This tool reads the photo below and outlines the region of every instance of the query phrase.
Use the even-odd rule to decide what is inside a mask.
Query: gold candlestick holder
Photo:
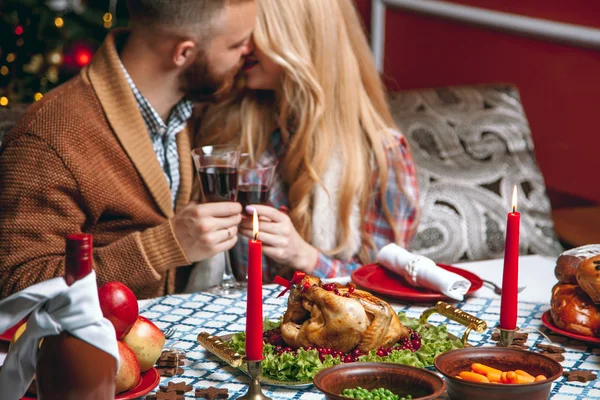
[[[247,367],[249,376],[251,380],[247,392],[239,399],[248,400],[272,400],[272,399],[263,394],[259,378],[261,371],[261,365],[262,361],[254,361],[246,360]]]
[[[499,334],[499,343],[504,347],[509,347],[513,342],[516,334],[519,329],[519,327],[517,327],[513,330],[504,329],[499,326],[497,327]]]

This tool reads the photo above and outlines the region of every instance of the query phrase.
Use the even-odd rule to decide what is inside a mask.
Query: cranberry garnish
[[[421,348],[421,340],[418,338],[414,338],[416,339],[411,340],[411,343],[414,350],[417,351]]]

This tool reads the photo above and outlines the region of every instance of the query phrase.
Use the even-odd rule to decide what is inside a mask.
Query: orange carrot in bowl
[[[536,377],[523,370],[503,371],[500,370],[481,363],[473,363],[471,366],[471,371],[462,371],[455,378],[470,382],[483,383],[508,384],[527,384],[548,379],[543,375],[539,375]]]
[[[536,380],[535,379],[532,375],[527,376],[520,374],[516,373],[517,381],[517,383],[521,384],[532,383]]]
[[[516,374],[530,378],[534,378],[533,376],[525,371],[521,370],[515,370],[515,372]]]
[[[507,383],[511,384],[515,384],[519,383],[518,380],[518,375],[513,371],[508,371],[506,374]]]
[[[476,373],[478,373],[482,375],[487,376],[488,373],[492,372],[496,373],[500,373],[503,372],[499,370],[480,363],[473,363],[471,366],[472,371]]]
[[[491,383],[501,383],[501,380],[502,372],[498,371],[499,372],[490,371],[486,376]]]
[[[489,379],[485,376],[471,371],[461,371],[459,375],[463,380],[471,382],[484,383],[490,383]]]

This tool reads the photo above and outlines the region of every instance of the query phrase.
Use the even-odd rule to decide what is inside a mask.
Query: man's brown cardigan
[[[175,268],[190,264],[175,237],[170,221],[174,214],[170,190],[154,152],[150,138],[135,99],[120,67],[115,44],[115,33],[111,33],[90,63],[78,76],[48,94],[39,102],[31,106],[3,143],[0,152],[0,299],[38,282],[63,275],[65,236],[70,233],[85,232],[94,236],[94,265],[99,285],[109,281],[120,281],[130,287],[139,298],[152,297],[175,291]],[[187,129],[177,136],[180,164],[181,184],[176,204],[178,209],[187,204],[191,197],[194,172],[190,153],[191,139]]]

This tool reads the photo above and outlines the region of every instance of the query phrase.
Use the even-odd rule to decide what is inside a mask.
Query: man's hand
[[[297,231],[288,215],[270,206],[258,205],[251,205],[247,211],[255,209],[261,220],[259,228],[259,240],[261,240],[263,245],[263,254],[272,259],[279,264],[292,267],[303,272],[310,273],[314,271],[318,257],[318,250],[305,241]],[[240,225],[240,233],[253,240],[252,223],[252,218],[245,218]]]
[[[175,236],[190,262],[202,261],[232,248],[237,241],[238,226],[242,219],[241,213],[242,209],[240,203],[226,202],[221,202],[200,204],[192,202],[175,215],[172,224]]]

